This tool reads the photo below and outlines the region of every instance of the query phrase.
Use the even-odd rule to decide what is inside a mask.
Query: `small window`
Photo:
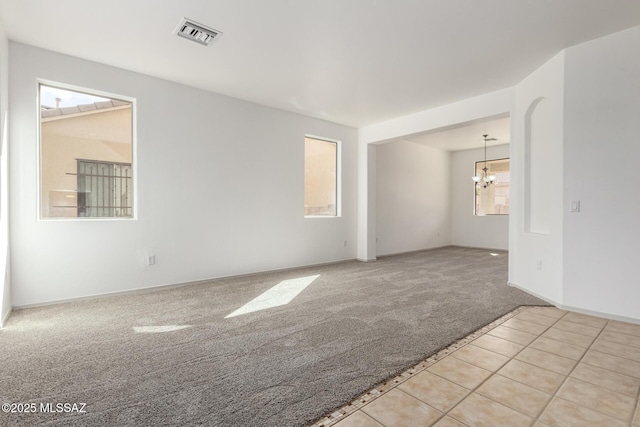
[[[337,197],[338,195],[338,143],[334,141],[330,141],[311,137],[305,137],[305,183],[304,216],[338,216],[338,210]]]
[[[487,175],[495,175],[495,179],[494,183],[486,186],[481,185],[477,185],[475,189],[475,215],[481,216],[486,215],[509,215],[510,183],[510,159],[489,160],[486,161]],[[476,176],[482,176],[485,165],[485,161],[475,162]]]
[[[133,157],[133,103],[127,100],[40,84],[39,88],[40,114],[40,218],[132,218],[134,206]]]

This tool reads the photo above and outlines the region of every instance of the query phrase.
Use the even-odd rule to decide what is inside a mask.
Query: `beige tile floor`
[[[425,426],[517,426],[558,427],[573,426],[640,427],[640,325],[627,323],[565,311],[550,307],[519,308],[508,320],[495,322],[441,356],[430,359],[397,378],[389,385],[384,385],[313,426],[331,425],[338,427]]]

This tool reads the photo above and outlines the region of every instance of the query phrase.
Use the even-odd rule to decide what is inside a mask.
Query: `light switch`
[[[570,212],[580,212],[580,201],[571,201],[570,204]]]

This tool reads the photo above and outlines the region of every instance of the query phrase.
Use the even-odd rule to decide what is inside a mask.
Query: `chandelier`
[[[487,141],[496,141],[496,138],[487,138],[487,134],[483,135],[484,141],[484,168],[482,169],[482,173],[474,176],[472,178],[477,188],[481,187],[485,188],[494,183],[496,179],[496,175],[490,175],[488,174],[486,150],[487,148]]]

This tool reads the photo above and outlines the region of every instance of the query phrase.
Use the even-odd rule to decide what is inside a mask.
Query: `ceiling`
[[[448,151],[456,151],[476,148],[484,146],[484,140],[483,135],[486,134],[488,139],[495,138],[497,141],[487,141],[487,147],[510,143],[510,117],[501,117],[458,124],[454,126],[436,130],[424,134],[401,138],[404,141],[408,141],[437,148]]]
[[[11,40],[166,79],[261,104],[355,127],[360,127],[515,85],[563,48],[640,24],[640,0],[268,0],[119,0],[97,1],[75,0],[0,0],[0,16],[7,35]],[[224,32],[211,47],[204,47],[173,35],[173,31],[184,16]]]

